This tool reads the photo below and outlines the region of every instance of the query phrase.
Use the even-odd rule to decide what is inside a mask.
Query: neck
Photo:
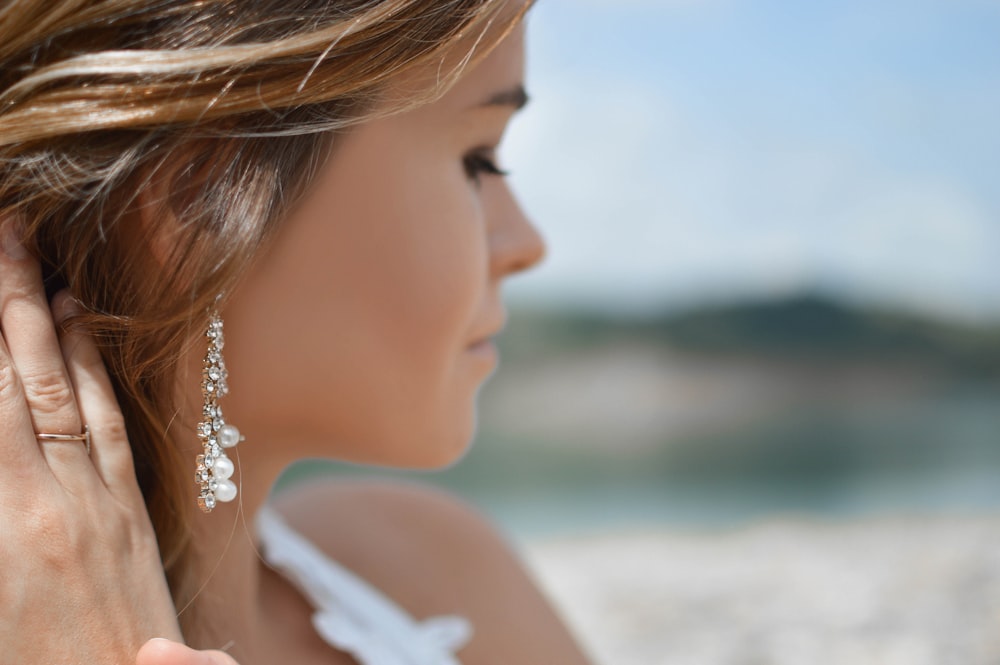
[[[219,502],[210,513],[203,513],[196,505],[197,486],[192,483],[188,521],[191,526],[191,562],[184,574],[189,583],[186,604],[177,608],[182,629],[188,645],[201,649],[222,649],[234,656],[239,663],[261,662],[268,623],[261,614],[266,605],[260,602],[262,577],[265,570],[255,537],[255,518],[282,469],[277,460],[268,458],[261,449],[250,449],[256,442],[248,440],[245,452],[242,444],[227,452],[237,468],[232,478],[239,490],[235,500],[228,503]],[[180,440],[192,442],[182,453],[193,474],[195,458],[202,448],[195,433],[201,410],[200,396],[188,391],[178,399],[182,409],[175,423],[181,433]],[[187,386],[193,382],[184,380],[180,383]]]
[[[192,587],[193,597],[186,608],[179,608],[181,624],[189,644],[198,648],[224,649],[242,662],[240,654],[259,654],[264,623],[260,614],[260,596],[263,565],[255,537],[254,520],[257,512],[267,497],[267,491],[275,477],[254,477],[251,471],[240,469],[238,456],[233,454],[238,469],[233,478],[241,488],[236,500],[230,503],[221,503],[209,514],[202,513],[195,505],[192,491],[192,540],[194,560],[188,574],[193,583]]]

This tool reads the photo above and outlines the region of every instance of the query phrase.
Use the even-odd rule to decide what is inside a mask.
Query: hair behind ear
[[[84,306],[78,322],[98,341],[125,417],[137,474],[157,534],[166,573],[178,607],[186,607],[199,586],[187,576],[193,556],[188,520],[195,506],[189,460],[182,459],[172,429],[179,358],[199,339],[217,294],[229,291],[322,163],[337,132],[388,113],[414,107],[443,93],[470,63],[484,56],[517,23],[531,4],[528,0],[262,0],[236,5],[230,2],[117,0],[22,0],[0,3],[0,215],[25,219],[26,246],[43,260],[52,288],[65,283]],[[391,100],[385,93],[402,75],[422,67],[433,73],[426,91]],[[188,612],[183,624],[199,620]]]

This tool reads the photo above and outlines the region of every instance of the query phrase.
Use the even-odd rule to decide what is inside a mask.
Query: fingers
[[[92,439],[91,461],[99,476],[112,493],[122,492],[121,499],[136,501],[138,488],[135,478],[132,455],[119,405],[101,355],[92,337],[77,329],[63,325],[67,318],[79,312],[79,306],[66,290],[58,292],[53,299],[53,312],[59,324],[63,360],[75,391],[78,407],[83,420],[89,427]]]
[[[48,467],[40,453],[20,373],[19,363],[15,363],[12,350],[7,343],[8,331],[14,332],[15,325],[3,315],[3,306],[6,301],[6,285],[16,278],[13,274],[23,269],[24,251],[16,240],[16,233],[10,220],[0,219],[0,299],[0,361],[0,424],[3,428],[0,432],[0,473],[5,480],[21,477],[35,483],[42,473],[51,478]],[[17,487],[8,483],[3,484],[10,489]]]
[[[143,645],[136,657],[136,665],[239,665],[233,658],[221,651],[198,651],[176,642],[160,638],[154,638]]]
[[[74,393],[64,364],[51,313],[43,289],[40,266],[17,241],[17,229],[8,219],[3,226],[3,250],[0,254],[0,326],[10,359],[19,378],[33,433],[80,434],[82,427]],[[19,438],[21,445],[31,445],[40,450],[56,477],[74,472],[84,463],[89,464],[85,447],[78,443],[47,443],[39,446],[32,435]]]
[[[0,422],[4,423],[0,452],[5,460],[14,460],[27,479],[37,478],[38,467],[45,467],[65,488],[78,495],[102,484],[124,501],[134,504],[139,493],[122,415],[98,349],[91,338],[78,330],[66,330],[62,324],[75,310],[75,301],[66,293],[56,294],[51,310],[45,298],[40,267],[17,241],[17,232],[11,220],[0,220],[0,330]],[[78,441],[36,441],[36,433],[80,435],[85,422],[89,428],[92,442],[89,458],[85,444]]]
[[[19,476],[33,481],[41,473],[51,477],[48,467],[40,454],[18,373],[4,341],[0,336],[0,423],[4,427],[0,432],[0,475],[5,482],[0,482],[0,489],[5,488],[14,489],[15,485],[9,480]]]

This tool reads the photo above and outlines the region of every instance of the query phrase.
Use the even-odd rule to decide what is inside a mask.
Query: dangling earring
[[[230,478],[234,471],[234,464],[225,453],[225,449],[233,447],[245,439],[236,427],[225,423],[218,399],[228,394],[227,373],[222,354],[224,344],[223,323],[217,311],[213,310],[206,333],[208,348],[203,367],[202,391],[204,400],[203,413],[204,420],[198,424],[198,435],[203,445],[203,453],[197,456],[195,481],[201,486],[197,502],[202,511],[209,513],[216,505],[217,501],[228,502],[236,498],[237,488]]]

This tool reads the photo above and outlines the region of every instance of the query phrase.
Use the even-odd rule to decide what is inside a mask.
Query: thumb
[[[161,638],[153,638],[145,643],[140,649],[136,657],[136,665],[239,665],[232,657],[222,651],[198,651],[180,643]]]

